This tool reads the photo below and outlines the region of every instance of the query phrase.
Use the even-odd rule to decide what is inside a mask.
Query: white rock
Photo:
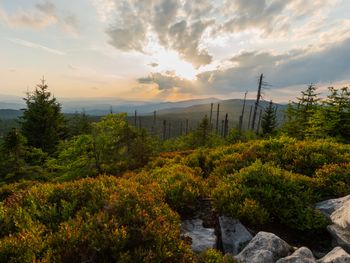
[[[316,208],[317,208],[323,213],[331,220],[332,224],[327,227],[328,230],[337,244],[350,252],[350,195],[345,197],[337,199],[333,199],[329,200],[316,204]]]
[[[326,217],[330,219],[333,212],[334,212],[343,206],[344,204],[345,203],[350,200],[350,195],[344,197],[335,199],[331,199],[317,203],[316,206],[316,208],[322,212]]]
[[[225,253],[230,253],[235,255],[239,253],[249,242],[253,237],[245,227],[241,224],[239,220],[228,217],[222,216],[219,219],[223,249]]]
[[[311,250],[305,247],[300,247],[302,248],[297,249],[292,255],[278,260],[276,263],[316,263],[316,259],[315,259]]]
[[[275,235],[271,233],[263,232],[259,232],[240,253],[235,258],[243,263],[275,263],[279,259],[285,257],[289,255],[292,248],[286,242]]]
[[[216,246],[216,239],[215,230],[210,228],[204,228],[203,225],[203,221],[199,219],[194,219],[196,220],[186,220],[181,223],[181,229],[182,235],[186,237],[190,237],[192,241],[191,248],[193,252],[199,253],[204,251],[210,248],[215,248]]]
[[[337,247],[335,248],[325,256],[316,262],[323,263],[350,263],[350,255],[340,247]]]

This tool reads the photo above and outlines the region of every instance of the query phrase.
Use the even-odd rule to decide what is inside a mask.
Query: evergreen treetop
[[[21,122],[21,127],[23,135],[27,138],[29,147],[30,146],[42,149],[44,152],[53,153],[55,150],[59,140],[63,138],[64,130],[64,117],[61,111],[61,106],[51,94],[48,90],[48,87],[43,79],[40,85],[39,83],[33,92],[28,92],[26,98],[24,98],[27,108],[24,110]]]
[[[277,126],[276,107],[274,106],[272,101],[270,101],[269,105],[265,110],[264,114],[262,118],[262,125],[261,123],[262,130],[264,135],[271,134],[273,133]]]

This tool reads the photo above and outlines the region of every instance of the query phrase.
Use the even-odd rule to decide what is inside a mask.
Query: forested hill
[[[174,119],[187,119],[193,122],[199,122],[206,114],[209,118],[211,105],[208,102],[207,104],[193,105],[189,107],[183,108],[173,108],[161,110],[156,113],[163,118]],[[227,113],[232,126],[238,125],[239,117],[241,115],[244,101],[240,99],[231,99],[229,100],[225,100],[218,102],[213,105],[213,120],[216,120],[217,108],[217,104],[220,103],[219,116],[220,120],[224,118]],[[244,124],[248,125],[249,115],[251,106],[254,109],[255,100],[247,100],[246,103],[244,115]],[[277,107],[277,120],[282,122],[284,113],[284,111],[288,106],[284,104],[275,104]],[[258,110],[258,117],[261,109],[263,111],[268,106],[269,102],[261,101]]]
[[[22,114],[23,113],[19,110],[9,109],[0,109],[0,119],[5,120],[15,119],[21,116]]]

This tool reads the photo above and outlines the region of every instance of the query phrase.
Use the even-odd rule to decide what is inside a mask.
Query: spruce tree
[[[48,90],[48,87],[43,79],[41,84],[38,84],[32,93],[27,92],[27,97],[24,99],[28,108],[24,109],[24,110],[21,122],[21,127],[23,135],[27,138],[29,146],[39,148],[48,153],[53,153],[56,149],[56,147],[60,139],[62,139],[64,132],[64,117],[61,111],[61,106],[51,94]]]
[[[311,120],[321,104],[319,104],[320,98],[318,98],[319,93],[316,93],[317,88],[312,84],[307,87],[307,89],[301,92],[302,96],[296,99],[299,101],[290,103],[286,112],[286,122],[283,126],[283,130],[289,135],[301,139],[305,138],[308,134],[309,129]]]
[[[310,128],[312,132],[311,135],[314,137],[333,137],[343,142],[350,142],[350,92],[349,88],[345,87],[340,89],[336,89],[332,87],[329,88],[330,93],[327,97],[327,99],[323,102],[323,106],[319,108],[313,116],[310,121]]]
[[[299,98],[297,98],[298,102],[297,107],[298,116],[297,117],[300,122],[302,127],[305,128],[308,126],[308,123],[313,114],[315,113],[319,105],[320,98],[318,98],[319,93],[316,93],[317,88],[312,84],[308,86],[306,90],[301,92],[302,96]]]
[[[269,105],[265,110],[264,114],[262,118],[262,122],[261,124],[262,130],[264,135],[272,134],[275,130],[277,125],[276,108],[273,104],[273,103],[274,102],[270,101]]]

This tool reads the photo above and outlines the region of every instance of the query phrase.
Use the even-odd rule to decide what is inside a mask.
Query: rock
[[[323,263],[350,263],[350,255],[340,247],[337,247],[335,248],[325,256],[316,262]]]
[[[245,247],[253,237],[248,231],[240,222],[239,220],[228,217],[222,216],[219,219],[223,249],[225,253],[230,253],[236,255]]]
[[[345,203],[350,200],[350,195],[344,197],[335,199],[331,199],[317,203],[316,206],[316,208],[322,212],[327,218],[331,219],[331,216],[333,212],[334,212],[344,205],[344,203]]]
[[[302,248],[297,249],[292,255],[278,260],[276,263],[315,263],[317,262],[312,253],[311,250],[305,247],[300,247]]]
[[[235,258],[243,263],[275,263],[279,259],[285,257],[289,255],[292,248],[286,242],[275,235],[271,233],[263,232],[259,232],[240,253]]]
[[[186,237],[190,237],[192,241],[191,248],[193,252],[199,253],[204,251],[210,248],[215,248],[216,246],[216,239],[215,230],[211,228],[204,228],[203,225],[203,221],[199,219],[194,219],[196,220],[187,220],[183,221],[181,225],[181,229],[182,235]]]
[[[350,251],[350,195],[345,197],[337,199],[333,199],[322,202],[317,204],[316,207],[323,213],[331,220],[332,224],[327,227],[327,229],[332,236],[336,244],[348,251]]]

